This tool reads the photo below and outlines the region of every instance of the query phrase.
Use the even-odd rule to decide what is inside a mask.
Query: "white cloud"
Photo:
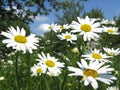
[[[42,24],[38,25],[38,27],[36,29],[32,30],[32,32],[38,35],[43,35],[45,33],[43,32],[49,31],[48,26],[49,28],[49,24]]]
[[[47,28],[51,25],[47,24],[40,24],[37,28],[37,30],[45,31],[44,32],[49,30],[49,28]]]
[[[44,33],[44,32],[48,31],[48,29],[49,23],[53,22],[51,21],[49,16],[36,16],[35,20],[34,18],[34,23],[32,23],[30,24],[31,30],[31,32],[36,34],[39,35],[43,35]]]
[[[41,23],[45,22],[49,20],[49,17],[47,16],[36,16],[34,20],[34,23],[36,21]]]
[[[35,30],[31,30],[31,32],[37,35],[43,36],[44,32],[44,31],[36,29]]]

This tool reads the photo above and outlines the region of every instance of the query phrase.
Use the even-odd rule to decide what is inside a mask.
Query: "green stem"
[[[48,67],[45,73],[43,79],[44,79],[44,83],[45,83],[47,89],[44,90],[50,90],[49,87],[48,82],[49,82],[46,78],[47,73],[48,71]]]
[[[27,82],[28,82],[27,89],[30,90],[30,54],[28,53],[26,53],[27,66],[27,71],[28,75]]]
[[[64,88],[67,78],[67,64],[65,59],[65,72],[63,76],[64,76],[62,84],[61,90],[64,90]]]
[[[42,88],[41,85],[42,87],[41,82],[41,78],[38,74],[38,90],[42,90]]]
[[[18,56],[19,52],[16,53],[15,63],[15,67],[16,77],[17,89],[18,90],[20,90],[19,84],[19,80],[18,71]]]
[[[61,90],[64,90],[64,88],[66,81],[67,77],[67,73],[66,73],[63,79],[62,87]]]
[[[78,60],[80,62],[81,62],[82,56],[86,49],[86,45],[87,46],[85,41],[83,40],[83,36],[78,35],[77,47],[79,51]],[[79,90],[83,87],[82,86],[79,80],[80,79],[77,79],[79,83],[78,86]]]

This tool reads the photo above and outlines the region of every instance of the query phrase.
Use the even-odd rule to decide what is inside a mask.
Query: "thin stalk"
[[[17,90],[20,90],[19,84],[19,80],[18,71],[18,56],[19,52],[16,53],[15,63],[15,67],[16,79],[17,86]]]
[[[41,78],[38,74],[38,90],[42,90],[42,88],[41,85],[42,87],[41,82]]]
[[[27,65],[27,71],[28,75],[27,82],[28,82],[27,89],[30,90],[30,54],[28,53],[26,53],[26,57]]]
[[[67,77],[67,73],[66,73],[63,79],[62,87],[61,90],[64,90],[64,88],[66,81]]]
[[[47,81],[46,76],[48,71],[48,67],[43,78],[44,79],[44,83],[45,83],[47,89],[44,90],[50,90],[48,84],[48,79]]]
[[[78,60],[80,63],[81,61],[81,57],[82,59],[81,55],[83,55],[83,54],[86,49],[86,43],[83,39],[83,37],[78,35],[78,37],[77,44],[76,44],[79,51]],[[78,85],[79,90],[81,90],[82,87],[80,81]],[[79,82],[79,79],[78,80]]]
[[[67,64],[65,59],[65,71],[63,80],[61,90],[64,90],[64,88],[67,78],[67,69],[66,71],[67,67]]]

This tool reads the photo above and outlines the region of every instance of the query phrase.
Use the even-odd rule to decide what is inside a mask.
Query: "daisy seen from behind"
[[[103,48],[103,49],[108,55],[112,56],[116,56],[120,54],[120,49],[118,48],[119,49],[109,48]]]
[[[102,33],[102,29],[98,26],[100,26],[100,23],[96,22],[95,23],[96,19],[89,18],[87,15],[84,19],[79,17],[77,17],[78,21],[79,22],[73,21],[71,25],[72,31],[70,32],[76,33],[76,32],[80,34],[81,35],[83,35],[83,40],[86,41],[91,41],[92,38],[94,40],[99,38],[99,37],[98,33]]]
[[[79,68],[74,67],[70,66],[68,68],[69,71],[73,73],[67,74],[70,76],[81,76],[83,77],[81,81],[84,81],[84,85],[87,86],[90,84],[91,84],[94,89],[96,89],[100,86],[98,86],[98,82],[96,81],[100,81],[106,84],[111,85],[109,84],[113,83],[113,80],[116,80],[116,77],[111,74],[112,70],[113,72],[114,70],[112,67],[111,69],[109,65],[104,66],[105,63],[103,62],[97,62],[99,61],[90,62],[89,64],[86,62],[87,61],[82,59],[80,64],[80,62],[77,62],[77,63],[79,67]]]
[[[112,62],[107,59],[111,57],[112,56],[107,56],[107,55],[102,53],[101,51],[100,53],[100,50],[95,49],[93,50],[92,50],[81,56],[86,60],[88,60],[92,61],[96,60],[102,62],[108,62],[106,63],[110,62]]]
[[[64,63],[58,62],[58,59],[54,58],[56,57],[51,57],[49,53],[48,52],[46,56],[43,52],[40,54],[38,54],[39,59],[36,60],[39,61],[39,64],[43,64],[46,68],[47,70],[47,74],[51,76],[57,76],[62,73],[61,72],[61,71],[64,66]]]
[[[114,20],[102,19],[101,24],[109,24],[116,25],[115,21]]]
[[[40,76],[41,74],[46,72],[46,67],[45,66],[41,64],[42,65],[38,64],[36,65],[35,63],[33,67],[31,67],[31,70],[32,76]]]
[[[118,35],[120,34],[118,31],[118,27],[109,27],[103,26],[103,32],[105,32],[109,34]]]
[[[73,41],[77,40],[77,36],[69,32],[65,32],[67,33],[63,33],[56,36],[61,40],[65,40],[70,42],[73,43]]]
[[[28,36],[26,36],[26,32],[24,28],[21,28],[21,29],[17,26],[16,30],[15,28],[11,26],[12,27],[7,28],[10,29],[6,32],[1,32],[1,35],[5,36],[7,39],[4,39],[2,42],[8,45],[5,46],[9,47],[13,47],[12,48],[18,51],[23,51],[23,53],[27,53],[25,52],[28,51],[31,53],[34,52],[31,50],[37,49],[38,44],[37,43],[39,42],[38,39],[35,34],[31,34]]]

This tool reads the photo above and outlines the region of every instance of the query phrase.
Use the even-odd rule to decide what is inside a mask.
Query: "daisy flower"
[[[42,29],[44,32],[47,31],[51,31],[51,30],[55,32],[58,32],[59,28],[60,27],[56,24],[52,23],[53,24],[41,24],[38,28],[38,29]]]
[[[83,19],[79,17],[77,17],[78,21],[79,22],[74,21],[72,22],[71,27],[71,28],[74,30],[70,31],[76,33],[77,32],[81,35],[83,35],[83,40],[86,41],[90,41],[92,39],[96,39],[97,38],[98,40],[99,36],[97,33],[101,33],[102,31],[100,27],[99,29],[100,23],[96,22],[95,23],[96,19],[91,19],[93,18],[90,19],[87,15],[85,19]]]
[[[112,49],[108,48],[103,48],[106,53],[111,56],[116,56],[120,54],[120,49],[118,48],[119,49],[110,48]]]
[[[21,51],[22,49],[23,53],[26,53],[27,49],[31,54],[33,49],[37,49],[38,43],[37,45],[38,41],[38,38],[34,36],[36,35],[34,34],[30,34],[30,35],[26,37],[25,34],[26,36],[26,32],[22,27],[20,31],[20,28],[17,26],[16,30],[15,28],[11,26],[12,27],[7,28],[10,30],[6,32],[1,32],[2,35],[8,38],[2,41],[2,42],[8,45],[5,46],[9,47],[13,47],[12,48],[18,51]]]
[[[72,72],[73,73],[67,74],[70,76],[80,76],[84,77],[82,79],[83,82],[84,80],[84,85],[87,86],[90,84],[91,84],[94,89],[97,89],[98,87],[98,82],[96,81],[100,81],[106,84],[111,85],[109,84],[113,83],[113,80],[116,80],[116,77],[112,75],[111,74],[112,71],[114,71],[114,69],[109,67],[109,65],[104,66],[105,63],[103,62],[93,61],[95,62],[90,62],[89,64],[84,60],[82,58],[81,63],[77,62],[78,66],[80,67],[78,68],[70,66],[69,65],[68,70]]]
[[[61,39],[59,40],[65,40],[71,42],[72,44],[74,40],[77,40],[77,36],[71,33],[67,32],[65,33],[63,33],[59,35],[56,36],[59,38]]]
[[[94,49],[95,50],[91,50],[90,52],[87,52],[89,53],[81,56],[84,58],[84,59],[93,61],[96,60],[102,62],[112,62],[108,60],[106,60],[112,56],[107,56],[107,55],[100,52],[100,50]]]
[[[47,69],[47,74],[49,74],[51,76],[58,76],[61,72],[62,68],[64,67],[64,63],[58,62],[58,59],[54,58],[56,57],[51,57],[49,53],[48,52],[46,56],[42,51],[41,56],[39,53],[38,55],[39,59],[36,60],[40,62],[39,63],[43,64],[43,66],[44,64]]]
[[[31,70],[32,76],[37,76],[41,75],[41,74],[46,72],[46,67],[45,66],[41,64],[42,65],[38,64],[36,65],[35,63],[33,67],[31,67]]]
[[[114,20],[103,19],[101,22],[101,24],[110,24],[115,25],[116,24]]]
[[[67,24],[62,24],[64,25],[59,25],[59,30],[61,31],[65,29],[69,29],[71,27]]]
[[[109,34],[119,35],[120,33],[118,32],[118,28],[116,27],[107,27],[103,26],[103,32],[105,32]]]
[[[106,89],[107,90],[119,90],[119,88],[115,86],[111,86]]]

